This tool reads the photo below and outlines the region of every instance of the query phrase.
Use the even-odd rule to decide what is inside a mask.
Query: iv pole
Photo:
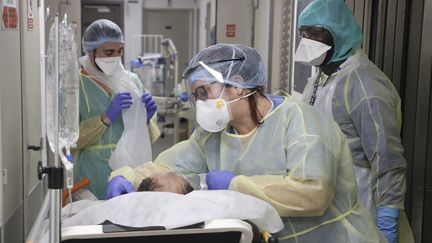
[[[61,202],[61,195],[63,187],[63,167],[59,166],[59,123],[58,118],[59,112],[54,112],[54,156],[54,166],[50,167],[44,167],[40,161],[38,165],[38,176],[40,180],[43,174],[48,174],[49,202],[49,241],[51,243],[60,243],[60,224]],[[59,27],[59,17],[57,14],[54,19],[55,33],[55,53],[54,64],[55,80],[59,81],[59,57],[58,53],[59,41],[58,31]],[[58,90],[59,92],[58,82],[55,82],[54,88],[55,92],[54,101],[54,110],[59,111]]]
[[[42,140],[45,144],[47,134],[46,119],[47,105],[53,107],[52,111],[53,121],[54,132],[53,141],[54,166],[47,166],[47,158],[46,154],[47,150],[42,150],[42,160],[38,164],[38,177],[40,181],[45,173],[47,174],[49,191],[45,197],[43,204],[29,235],[26,242],[35,242],[36,237],[41,231],[41,226],[46,218],[49,207],[49,243],[60,243],[61,235],[61,229],[60,224],[61,214],[62,192],[64,184],[64,167],[59,163],[60,156],[67,171],[67,188],[71,189],[73,182],[72,175],[73,167],[68,144],[65,148],[67,153],[66,156],[60,146],[60,135],[59,114],[61,113],[59,101],[60,82],[59,63],[59,14],[56,14],[54,21],[54,69],[54,76],[50,83],[53,87],[50,87],[52,96],[51,104],[47,104],[46,97],[45,60],[46,56],[45,51],[45,26],[44,1],[41,0],[39,4],[39,20],[40,34],[39,32],[40,49],[41,93],[42,97],[41,101],[42,121]],[[65,18],[63,24],[66,24],[66,13]]]
[[[60,243],[60,221],[61,199],[61,195],[63,187],[63,168],[59,166],[59,127],[58,112],[55,112],[54,121],[55,130],[54,143],[54,167],[50,167],[42,169],[42,173],[44,172],[48,174],[48,186],[50,193],[50,233],[49,238],[50,243]],[[55,80],[59,80],[59,54],[58,56],[59,40],[58,32],[59,26],[59,17],[57,14],[55,17]],[[54,97],[54,104],[55,110],[59,111],[58,92],[59,88],[58,86],[58,82],[54,82],[57,84],[55,86],[56,94]]]
[[[38,177],[40,181],[45,173],[48,177],[48,183],[49,193],[45,196],[43,204],[38,214],[34,224],[26,240],[26,243],[35,242],[36,237],[41,231],[41,227],[49,210],[49,222],[50,226],[49,233],[49,243],[60,243],[60,224],[61,202],[61,195],[63,187],[63,167],[59,166],[59,133],[58,112],[54,112],[54,125],[55,129],[54,148],[54,166],[50,167],[47,166],[47,161],[46,150],[42,150],[42,161],[39,161],[38,166]],[[42,139],[43,143],[42,146],[45,147],[46,135],[46,101],[45,90],[46,86],[45,77],[45,60],[46,56],[45,51],[45,25],[44,0],[41,0],[39,7],[39,23],[40,31],[39,35],[40,47],[40,53],[41,69],[40,67],[41,88],[42,102],[41,100],[42,109]],[[59,38],[58,33],[59,18],[57,14],[55,18],[55,79],[59,81],[58,52],[58,42]],[[54,109],[58,111],[59,106],[58,101],[58,82],[55,82],[55,86]]]

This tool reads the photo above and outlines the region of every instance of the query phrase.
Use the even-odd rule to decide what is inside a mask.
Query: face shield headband
[[[212,61],[205,64],[203,65],[211,66],[214,64],[222,63],[227,62],[232,62],[230,68],[231,69],[234,62],[240,61],[244,61],[245,60],[244,56],[243,58],[236,58],[220,60]],[[184,78],[187,79],[190,77],[193,72],[198,71],[199,68],[203,68],[202,62],[201,60],[198,64],[186,70],[184,74]],[[217,72],[216,69],[215,71]],[[213,68],[212,70],[214,70]],[[228,75],[227,76],[228,78]]]

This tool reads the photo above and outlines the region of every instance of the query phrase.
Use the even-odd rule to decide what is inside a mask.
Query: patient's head
[[[174,172],[169,172],[167,173],[157,173],[150,176],[144,179],[139,186],[137,191],[155,191],[170,192],[182,194],[186,194],[194,190],[190,185],[186,180],[186,179],[179,175]]]

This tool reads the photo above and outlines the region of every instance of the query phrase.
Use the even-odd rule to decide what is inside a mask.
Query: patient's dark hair
[[[143,179],[138,188],[137,191],[154,191],[154,190],[156,186],[154,179],[150,177],[146,177],[148,178]],[[191,192],[194,190],[192,186],[188,183],[187,184],[185,189],[186,193],[186,194]]]
[[[146,177],[148,178],[143,179],[138,188],[137,191],[153,191],[154,189],[154,180],[150,177]]]

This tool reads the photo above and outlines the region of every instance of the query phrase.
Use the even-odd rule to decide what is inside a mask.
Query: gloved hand
[[[397,243],[398,241],[398,225],[399,209],[386,207],[384,206],[380,206],[377,210],[377,225],[378,227],[384,234],[389,243]]]
[[[157,106],[155,102],[150,94],[151,93],[145,92],[141,97],[141,101],[146,104],[145,105],[147,110],[147,123],[149,123],[151,118],[153,117],[157,109]]]
[[[106,194],[107,199],[110,199],[117,196],[135,191],[131,183],[126,179],[122,176],[115,176],[108,182],[107,189],[107,196]]]
[[[207,173],[206,178],[206,182],[209,190],[228,190],[231,180],[236,176],[234,173],[227,171],[212,171]]]
[[[120,114],[122,109],[124,109],[129,108],[132,104],[132,97],[130,93],[124,92],[126,93],[120,93],[115,96],[112,100],[106,112],[107,117],[109,118],[111,123],[113,123],[117,118]]]
[[[188,93],[186,92],[182,92],[179,97],[181,98],[179,99],[183,102],[187,102],[189,100]]]

